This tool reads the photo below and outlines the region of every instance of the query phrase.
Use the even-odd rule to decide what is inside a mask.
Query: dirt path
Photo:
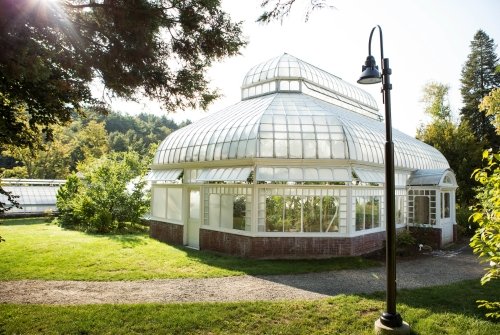
[[[384,266],[361,270],[348,270],[297,275],[245,276],[203,279],[185,279],[107,282],[23,280],[0,282],[0,303],[47,304],[84,304],[156,302],[160,303],[179,302],[199,302],[260,300],[315,299],[343,293],[366,293],[385,290],[385,271]],[[413,288],[440,285],[463,280],[480,278],[483,274],[483,266],[478,263],[477,257],[471,254],[467,247],[455,251],[438,252],[414,260],[399,262],[397,266],[398,276],[398,288]]]

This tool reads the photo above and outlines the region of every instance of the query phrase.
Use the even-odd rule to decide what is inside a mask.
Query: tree
[[[260,7],[264,8],[264,12],[260,15],[257,21],[259,22],[268,23],[275,20],[282,20],[290,14],[293,5],[295,4],[296,0],[263,0]],[[306,15],[305,20],[307,21],[312,11],[319,9],[326,8],[334,8],[330,4],[331,0],[309,0],[309,4],[306,9]]]
[[[421,100],[425,105],[425,113],[430,116],[435,120],[451,121],[451,108],[449,105],[448,97],[449,91],[449,87],[450,86],[435,82],[431,82],[424,86],[423,91],[423,96]]]
[[[13,145],[6,145],[4,150],[0,154],[14,158],[17,163],[22,165],[3,171],[4,177],[30,178],[47,179],[66,179],[69,173],[75,171],[78,163],[88,158],[99,158],[108,152],[108,135],[104,127],[104,123],[98,123],[93,120],[84,124],[77,122],[72,123],[70,127],[53,126],[53,136],[51,140],[44,140],[40,138],[40,143],[38,143],[32,148],[25,148]]]
[[[34,124],[50,125],[55,122],[68,120],[71,112],[83,106],[101,107],[107,103],[104,97],[93,98],[89,84],[95,79],[99,79],[110,94],[125,98],[135,98],[138,90],[145,95],[161,101],[167,110],[175,111],[179,108],[199,106],[206,107],[218,94],[209,88],[204,72],[213,61],[226,56],[235,55],[245,43],[241,38],[241,23],[233,23],[225,12],[221,10],[219,1],[190,1],[106,0],[96,1],[70,0],[64,1],[0,0],[0,41],[4,51],[0,55],[0,74],[2,78],[0,89],[5,115],[12,115],[12,107],[25,106]]]
[[[484,97],[488,95],[491,90],[500,86],[500,73],[496,71],[499,60],[495,52],[496,46],[493,39],[488,36],[484,31],[480,30],[475,35],[470,45],[471,51],[462,70],[461,85],[461,93],[463,100],[463,106],[460,113],[463,121],[468,122],[475,136],[477,142],[482,144],[483,148],[493,148],[496,152],[500,147],[500,136],[495,133],[495,129],[492,123],[493,116],[479,112],[479,106]]]
[[[480,164],[482,148],[477,144],[473,134],[466,121],[463,122],[458,125],[452,120],[452,110],[448,102],[448,98],[449,86],[440,83],[432,82],[423,87],[423,96],[421,100],[424,104],[424,112],[431,117],[431,122],[426,125],[421,125],[417,132],[416,138],[436,148],[445,156],[456,175],[457,181],[459,187],[457,191],[457,201],[464,209],[471,204],[475,194],[474,187],[478,186],[470,182],[470,177],[475,168]]]
[[[54,126],[53,133],[53,139],[50,141],[42,141],[37,144],[35,148],[25,148],[12,145],[6,145],[5,150],[0,153],[4,156],[11,157],[15,159],[16,164],[21,164],[10,169],[3,170],[3,177],[51,179],[65,179],[69,172],[69,165],[70,139],[65,128],[61,126]]]
[[[484,151],[483,158],[488,162],[484,168],[476,170],[473,175],[476,181],[480,182],[481,186],[478,190],[476,198],[478,202],[471,208],[475,211],[471,219],[480,226],[471,240],[470,244],[476,254],[480,256],[482,262],[489,262],[485,275],[480,279],[483,285],[494,279],[500,279],[500,154],[490,151]],[[493,302],[481,300],[478,302],[480,307],[483,307],[490,311],[486,315],[500,320],[500,302]]]
[[[483,112],[488,116],[493,118],[492,122],[496,130],[497,135],[500,135],[500,88],[495,88],[497,89],[492,90],[489,95],[485,97],[479,106],[479,109]]]
[[[127,226],[139,223],[149,207],[149,200],[144,193],[145,182],[144,176],[151,159],[144,159],[134,152],[105,156],[99,159],[92,159],[80,165],[80,173],[84,177],[80,180],[75,174],[69,177],[66,184],[58,191],[56,204],[61,214],[59,220],[61,226],[90,232],[107,233],[119,231]]]
[[[84,107],[104,112],[109,102],[108,96],[135,99],[142,95],[161,101],[165,109],[170,111],[197,106],[204,108],[219,95],[209,87],[205,74],[208,67],[215,61],[238,53],[245,44],[241,37],[241,23],[234,23],[220,7],[220,0],[175,1],[171,0],[68,0],[62,1],[0,0],[0,94],[0,151],[7,144],[28,148],[33,142],[28,133],[39,126],[50,140],[51,134],[51,125],[67,123],[75,112],[81,113]],[[92,86],[99,81],[104,88],[102,96],[92,95]]]
[[[70,167],[71,171],[75,171],[77,163],[85,160],[89,160],[93,158],[99,158],[106,154],[109,150],[108,135],[105,129],[104,123],[99,123],[93,120],[92,120],[78,132],[72,141],[71,160],[71,165]]]

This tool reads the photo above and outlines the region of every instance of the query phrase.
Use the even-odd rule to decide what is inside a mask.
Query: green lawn
[[[150,238],[145,234],[97,235],[62,229],[56,225],[44,223],[41,219],[22,219],[18,220],[5,220],[0,223],[0,235],[7,241],[0,243],[0,280],[36,279],[53,280],[130,280],[172,278],[197,278],[231,276],[247,274],[257,275],[314,272],[374,266],[381,265],[376,262],[357,257],[349,258],[335,258],[324,260],[298,260],[290,261],[250,260],[170,246]]]
[[[373,323],[379,317],[384,305],[384,299],[382,294],[341,296],[311,301],[169,304],[103,305],[62,306],[24,305],[0,304],[0,334],[262,334],[346,334],[353,335],[373,334]],[[445,286],[401,291],[398,296],[398,310],[411,327],[413,334],[432,335],[452,334],[487,335],[500,334],[500,324],[485,319],[475,305],[475,299],[500,299],[500,283],[481,287],[477,280],[463,282]]]
[[[0,334],[357,334],[373,334],[373,324],[384,308],[384,294],[379,293],[368,295],[341,295],[326,299],[306,301],[223,303],[144,304],[118,304],[62,306],[0,304]],[[0,235],[7,241],[0,243],[0,280],[27,279],[124,280],[159,278],[208,277],[250,274],[285,273],[321,271],[374,265],[360,258],[336,259],[317,261],[251,261],[169,246],[151,239],[144,234],[107,236],[86,234],[62,229],[52,224],[47,224],[39,220],[28,219],[1,222]],[[413,334],[467,334],[471,335],[500,334],[500,324],[484,318],[484,312],[477,309],[475,300],[500,301],[500,282],[496,281],[482,286],[475,280],[445,286],[399,291],[398,296],[398,310],[411,326]]]

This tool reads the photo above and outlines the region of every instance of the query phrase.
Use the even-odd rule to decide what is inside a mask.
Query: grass
[[[306,301],[158,304],[116,304],[63,306],[0,304],[0,334],[234,334],[373,334],[373,324],[384,308],[384,293],[367,295],[340,295],[326,299]],[[374,264],[361,258],[333,259],[317,261],[265,261],[245,260],[170,246],[156,241],[143,234],[115,235],[92,235],[65,230],[41,220],[25,219],[4,221],[0,226],[0,234],[7,241],[0,243],[0,280],[27,279],[125,280],[157,278],[209,277],[248,274],[290,273],[320,271],[369,266]],[[482,311],[477,308],[476,300],[500,301],[500,281],[481,286],[478,279],[437,287],[399,291],[398,310],[412,329],[412,334],[467,334],[471,335],[500,334],[500,323],[485,319]]]
[[[251,260],[171,246],[149,238],[147,234],[97,235],[63,229],[53,224],[46,223],[41,219],[3,220],[0,225],[0,235],[7,241],[0,243],[0,252],[2,259],[0,263],[0,280],[40,279],[47,280],[95,280],[100,281],[175,278],[203,278],[241,275],[245,274],[256,275],[304,273],[357,268],[381,265],[377,262],[358,257],[336,258],[321,260]]]
[[[345,334],[354,335],[373,334],[373,323],[379,317],[385,303],[382,294],[370,295],[341,295],[326,299],[306,301],[224,303],[154,304],[116,305],[54,306],[0,304],[0,334],[147,334]],[[400,291],[398,298],[398,310],[410,325],[414,335],[419,334],[467,334],[471,335],[500,334],[500,324],[485,319],[476,307],[475,299],[500,299],[500,283],[482,286],[476,281],[468,281],[445,286]]]

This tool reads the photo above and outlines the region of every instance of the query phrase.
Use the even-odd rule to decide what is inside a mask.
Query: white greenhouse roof
[[[333,104],[302,93],[276,93],[245,100],[195,122],[170,134],[159,146],[155,156],[153,166],[160,168],[172,163],[199,162],[212,162],[224,160],[257,159],[324,159],[348,161],[354,164],[384,165],[385,126],[383,122],[355,113]],[[448,162],[438,150],[399,131],[393,129],[393,137],[395,156],[395,167],[407,169],[442,169],[449,168]]]
[[[419,170],[413,171],[408,179],[407,185],[412,186],[449,186],[456,187],[457,183],[454,175],[451,169],[432,169],[430,170]]]
[[[42,212],[49,209],[56,210],[56,196],[60,186],[66,181],[62,180],[52,180],[30,179],[2,179],[2,188],[13,195],[18,196],[15,200],[19,203],[22,208],[11,208],[8,213],[13,213],[24,212],[28,213],[37,212]],[[0,201],[6,203],[8,198],[4,195],[0,194]]]

